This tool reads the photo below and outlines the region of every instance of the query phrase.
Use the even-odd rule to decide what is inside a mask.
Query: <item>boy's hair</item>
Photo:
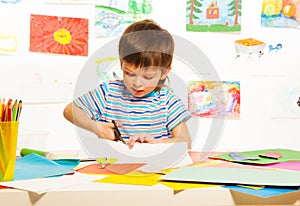
[[[134,66],[137,68],[146,68],[150,66],[155,66],[161,68],[163,71],[171,65],[173,57],[174,49],[174,42],[173,38],[169,32],[162,28],[155,22],[152,20],[147,19],[145,20],[139,21],[132,24],[126,28],[121,37],[119,43],[119,56],[121,63],[124,62]]]

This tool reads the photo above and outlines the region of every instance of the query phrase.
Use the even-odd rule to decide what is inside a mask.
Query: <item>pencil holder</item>
[[[10,181],[14,179],[14,172],[16,160],[17,138],[18,140],[18,130],[19,122],[17,121],[14,121],[10,122],[0,122],[0,181]]]

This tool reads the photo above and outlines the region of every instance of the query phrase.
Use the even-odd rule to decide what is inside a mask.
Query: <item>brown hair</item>
[[[124,62],[134,66],[138,68],[146,68],[150,66],[155,66],[161,68],[163,73],[171,64],[173,59],[174,47],[174,42],[173,38],[170,33],[166,30],[160,27],[157,23],[152,20],[148,19],[136,22],[128,26],[123,33],[120,39],[119,44],[119,56],[121,63]],[[160,84],[164,84],[164,79]]]

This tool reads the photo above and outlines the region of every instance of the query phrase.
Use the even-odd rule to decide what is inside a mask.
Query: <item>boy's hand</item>
[[[96,133],[99,138],[101,138],[109,140],[115,140],[116,138],[114,132],[114,124],[109,122],[95,122],[96,124],[96,129],[97,127],[96,131],[97,131]]]
[[[155,143],[155,138],[153,138],[150,134],[143,132],[144,133],[140,133],[133,135],[135,136],[130,137],[128,141],[128,145],[129,149],[132,149],[134,145],[136,142],[143,143]]]

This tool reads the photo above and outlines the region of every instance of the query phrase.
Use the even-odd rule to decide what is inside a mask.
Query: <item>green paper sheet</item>
[[[250,157],[256,157],[259,159],[257,160],[235,160],[227,153],[210,157],[212,159],[220,159],[229,161],[234,162],[244,163],[259,164],[270,164],[280,162],[296,161],[300,161],[300,151],[298,151],[287,149],[269,149],[265,150],[259,150],[240,152],[235,152],[243,156]],[[269,152],[269,151],[276,152],[280,152],[282,155],[283,156],[277,159],[273,159],[264,157],[260,157],[259,154],[263,154]]]
[[[223,168],[201,167],[190,166],[188,167],[183,167],[175,170],[161,177],[160,179],[171,181],[196,182],[214,183],[229,184],[236,184],[257,185],[280,186],[300,186],[300,174],[298,171],[278,170],[247,169],[241,168]]]

